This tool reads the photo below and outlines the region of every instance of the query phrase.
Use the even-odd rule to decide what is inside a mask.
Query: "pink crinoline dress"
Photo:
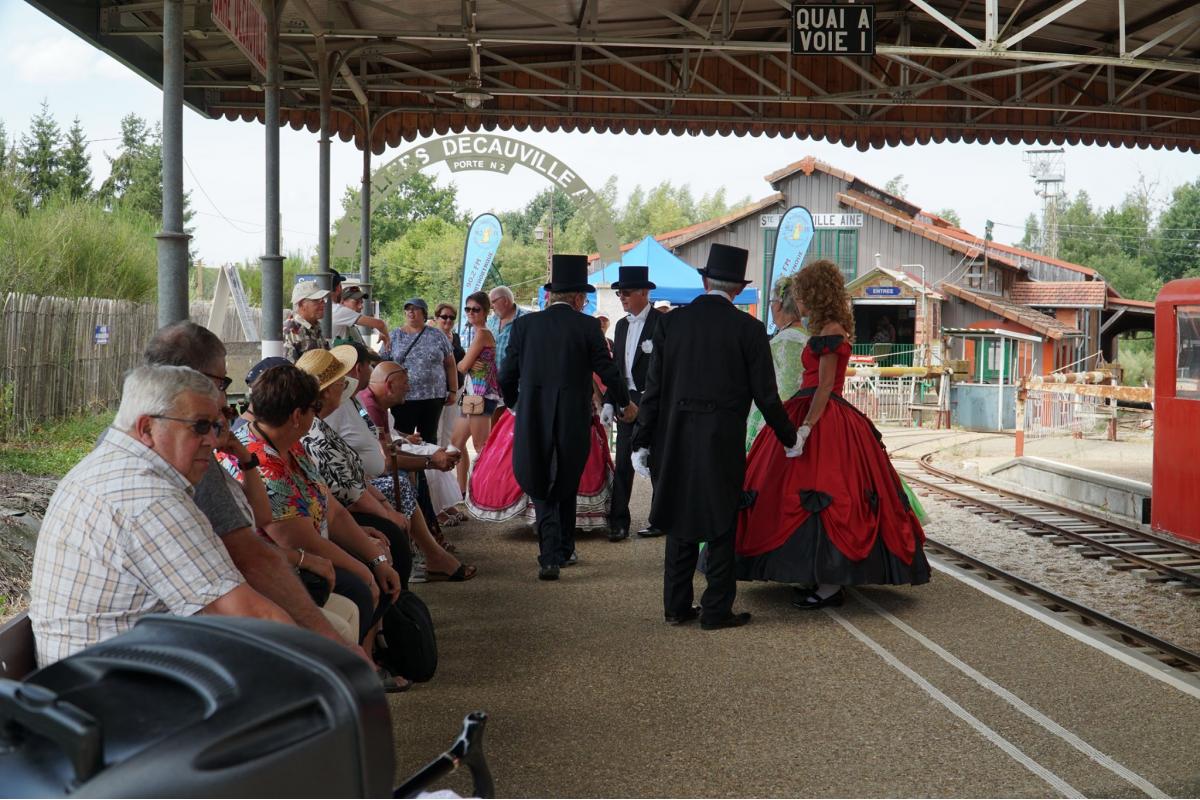
[[[494,426],[482,451],[476,458],[469,478],[466,505],[471,514],[478,519],[491,522],[501,522],[520,517],[533,523],[535,519],[534,505],[518,484],[512,466],[513,441],[516,417],[506,411]],[[606,527],[614,473],[614,467],[609,448],[607,432],[596,415],[592,415],[591,446],[577,494],[576,527],[583,529]]]

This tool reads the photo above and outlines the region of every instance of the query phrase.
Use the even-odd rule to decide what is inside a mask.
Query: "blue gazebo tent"
[[[698,270],[679,258],[664,247],[652,236],[648,236],[623,255],[620,264],[630,266],[648,266],[650,279],[658,287],[650,292],[651,301],[665,300],[676,306],[689,303],[704,292],[702,280]],[[618,264],[614,262],[592,273],[588,278],[592,284],[608,285],[618,280]],[[758,290],[754,287],[748,287],[733,299],[736,305],[758,305]]]

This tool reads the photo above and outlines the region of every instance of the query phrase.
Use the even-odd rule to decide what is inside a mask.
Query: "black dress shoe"
[[[699,618],[701,611],[701,606],[694,606],[681,615],[669,614],[664,614],[664,621],[669,625],[676,626],[687,623]]]
[[[837,592],[825,598],[820,598],[814,591],[797,590],[792,603],[794,607],[804,610],[814,610],[826,607],[839,607],[844,604],[845,596],[844,589],[839,588]]]
[[[572,552],[564,561],[562,565],[564,567],[568,567],[573,566],[579,563],[579,559],[576,551],[572,551]]]
[[[543,566],[539,567],[538,579],[545,581],[558,580],[559,578],[560,569],[558,565],[551,565],[549,566]]]
[[[608,536],[608,540],[611,542],[618,542],[628,538],[629,533],[628,528],[619,527],[610,529]]]
[[[649,526],[636,532],[638,536],[644,538],[650,538],[664,535],[664,531],[653,526]]]
[[[704,630],[716,630],[740,627],[749,623],[752,615],[748,612],[742,612],[740,613],[732,614],[724,619],[710,622],[706,621],[701,621],[701,628]]]

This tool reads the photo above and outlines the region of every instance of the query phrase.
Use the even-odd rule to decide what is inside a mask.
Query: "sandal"
[[[438,515],[438,522],[441,527],[454,527],[460,524],[461,520],[457,516],[444,511],[443,513]]]
[[[427,581],[435,581],[464,582],[472,579],[477,573],[477,568],[473,565],[460,564],[457,570],[453,573],[447,573],[430,570],[427,570]]]
[[[399,676],[393,676],[385,667],[378,667],[377,673],[383,689],[386,694],[407,692],[415,684],[412,680]]]

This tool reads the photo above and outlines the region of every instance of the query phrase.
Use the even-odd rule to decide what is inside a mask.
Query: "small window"
[[[1188,399],[1200,400],[1200,306],[1181,306],[1176,308],[1177,330],[1176,397]]]
[[[822,259],[828,259],[839,266],[847,283],[851,282],[857,277],[858,259],[858,229],[817,229],[814,238],[804,261],[804,266]]]

